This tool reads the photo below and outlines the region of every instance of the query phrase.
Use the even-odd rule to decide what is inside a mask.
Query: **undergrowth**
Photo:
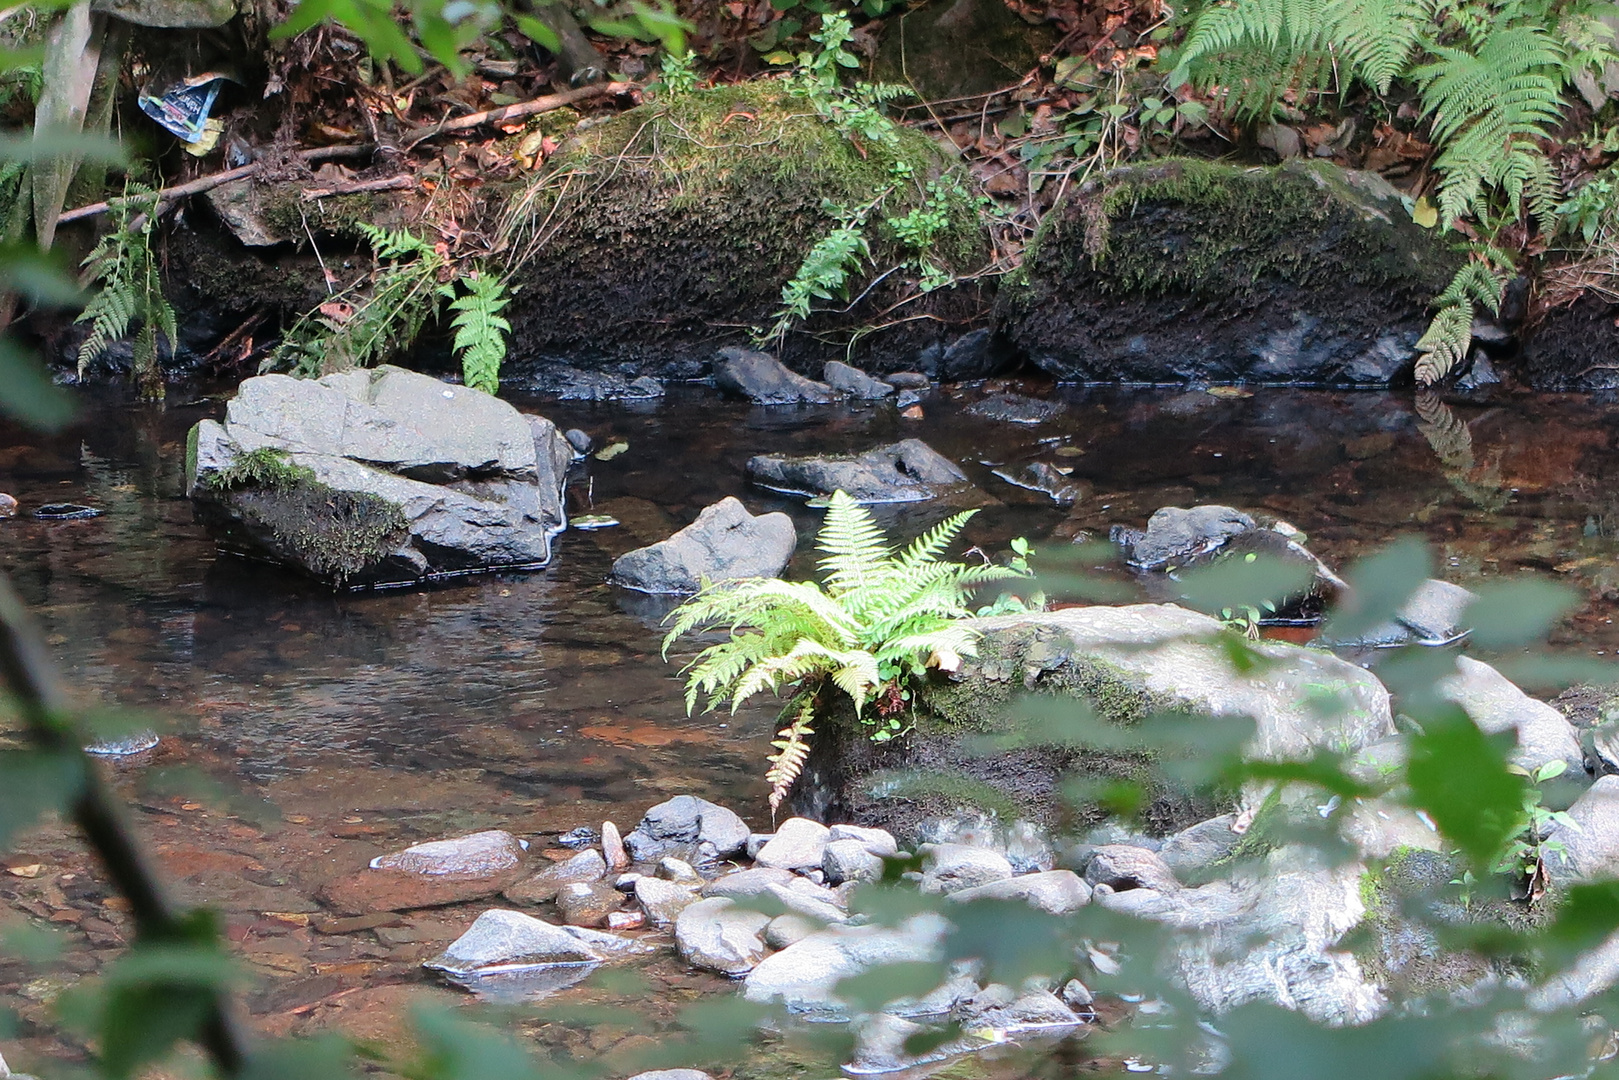
[[[111,212],[112,226],[82,263],[89,281],[98,287],[76,321],[90,323],[90,332],[77,353],[78,376],[83,379],[90,364],[116,342],[127,336],[133,324],[138,326],[131,356],[131,374],[140,399],[161,400],[165,394],[164,379],[158,363],[159,331],[172,350],[177,339],[176,314],[163,294],[160,269],[152,245],[157,197],[151,189],[132,180],[125,184],[125,200],[115,203]]]

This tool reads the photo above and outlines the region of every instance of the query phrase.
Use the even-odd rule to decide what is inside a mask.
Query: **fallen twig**
[[[311,200],[340,195],[379,191],[404,189],[415,186],[417,182],[412,176],[400,174],[391,177],[338,184],[329,187],[306,189],[301,193],[304,200]]]
[[[263,162],[255,162],[237,168],[214,174],[158,191],[155,196],[159,206],[195,194],[202,193],[224,184],[256,174],[263,167]],[[365,155],[375,151],[371,143],[351,146],[335,146],[297,152],[297,157],[308,163]],[[61,224],[97,216],[119,205],[150,200],[151,196],[114,199],[86,205],[63,213],[57,221]]]
[[[636,83],[614,82],[582,87],[560,93],[548,95],[496,109],[471,114],[406,132],[399,142],[403,148],[408,149],[427,139],[440,134],[466,130],[484,125],[510,121],[550,111],[597,97],[622,94],[638,87]]]

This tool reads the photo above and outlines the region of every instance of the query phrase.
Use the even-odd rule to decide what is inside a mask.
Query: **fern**
[[[159,364],[158,332],[162,334],[172,350],[177,338],[177,320],[172,307],[163,294],[160,269],[150,242],[155,223],[156,194],[149,188],[132,182],[126,185],[125,198],[114,204],[112,228],[82,262],[88,280],[100,286],[75,321],[91,323],[90,333],[79,349],[77,359],[78,375],[82,380],[89,365],[115,342],[127,337],[133,324],[140,324],[131,357],[131,373],[141,399],[160,400],[164,395],[164,384]]]
[[[1499,315],[1501,295],[1513,265],[1510,254],[1491,244],[1482,242],[1469,245],[1470,257],[1457,271],[1449,285],[1435,300],[1438,310],[1426,331],[1415,345],[1419,354],[1414,373],[1419,385],[1428,386],[1441,380],[1466,357],[1472,341],[1471,324],[1479,307]]]
[[[464,385],[492,394],[498,392],[500,366],[507,352],[507,336],[511,331],[511,324],[500,313],[510,301],[500,277],[476,272],[461,279],[467,291],[448,306],[457,313],[451,323],[455,331],[453,347],[461,358]]]
[[[813,697],[806,695],[801,704],[797,701],[790,702],[785,712],[793,712],[793,719],[789,725],[778,732],[778,738],[771,743],[778,751],[767,758],[771,765],[764,778],[770,785],[769,806],[774,816],[794,783],[801,774],[809,753],[808,737],[814,734],[810,724],[813,714]]]
[[[869,243],[862,232],[870,207],[850,215],[833,208],[840,224],[814,245],[793,277],[782,289],[782,307],[778,310],[777,319],[767,338],[781,338],[793,322],[809,318],[812,302],[817,299],[829,300],[846,294],[849,278],[870,255]]]
[[[803,711],[779,739],[771,773],[774,807],[798,773],[800,745],[810,733],[814,698],[827,683],[851,699],[857,716],[879,742],[898,732],[895,704],[908,698],[908,683],[931,665],[952,668],[974,651],[976,634],[960,622],[971,614],[966,601],[978,584],[1021,575],[1008,567],[940,561],[939,557],[975,513],[960,513],[938,525],[896,554],[869,512],[840,490],[833,495],[818,541],[825,584],[755,578],[709,586],[675,610],[663,652],[684,635],[709,627],[729,630],[728,639],[702,650],[686,670],[687,709],[693,710],[701,698],[711,710],[728,702],[732,713],[755,694],[793,687],[794,701],[803,700]],[[879,698],[888,715],[868,716],[867,705]]]
[[[407,230],[388,230],[361,223],[357,226],[373,247],[379,263],[366,288],[356,285],[300,317],[262,367],[266,370],[287,367],[303,377],[373,365],[411,344],[442,302],[454,296],[454,285],[440,280],[451,271],[447,255]]]

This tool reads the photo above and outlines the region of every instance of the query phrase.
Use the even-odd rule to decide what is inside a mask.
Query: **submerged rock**
[[[519,841],[504,831],[494,830],[453,839],[425,843],[375,858],[367,868],[352,876],[335,879],[322,889],[322,898],[340,910],[354,913],[407,910],[461,902],[499,893],[523,877],[526,855]]]
[[[273,374],[245,380],[229,404],[224,424],[204,419],[192,430],[186,461],[187,492],[220,547],[285,565],[335,585],[415,583],[441,574],[545,564],[551,557],[551,538],[566,525],[561,498],[573,449],[548,420],[524,415],[496,397],[391,366],[304,380]]]
[[[969,406],[966,411],[972,415],[998,421],[1028,425],[1033,425],[1054,419],[1064,411],[1064,405],[1060,402],[1049,401],[1009,392],[1003,392],[991,395]]]
[[[663,541],[622,554],[613,564],[611,580],[630,589],[655,594],[688,594],[697,592],[705,583],[752,577],[776,577],[785,568],[796,546],[797,535],[791,518],[780,512],[752,516],[738,499],[729,497],[702,510],[695,522]]]
[[[860,454],[847,456],[821,455],[798,457],[779,455],[757,455],[747,463],[748,478],[762,487],[791,494],[814,496],[829,495],[839,489],[861,503],[900,503],[926,500],[967,484],[967,478],[957,466],[917,439],[909,439]]]
[[[1432,297],[1449,282],[1459,259],[1442,237],[1413,223],[1396,189],[1374,173],[1342,170],[1320,161],[1296,161],[1270,169],[1187,160],[1167,160],[1115,169],[1086,183],[1050,212],[1016,279],[1002,285],[997,308],[1008,336],[1037,366],[1063,380],[1180,383],[1195,381],[1382,386],[1411,368]]]
[[[1070,480],[1068,476],[1055,467],[1043,462],[1034,462],[1020,465],[1003,467],[993,470],[993,475],[1017,487],[1047,495],[1056,505],[1069,506],[1086,496],[1086,487],[1082,483]]]
[[[469,929],[437,956],[423,963],[424,967],[459,976],[490,974],[556,964],[592,964],[651,952],[653,948],[631,939],[578,927],[558,926],[516,911],[494,909],[480,915]]]
[[[1257,528],[1256,522],[1247,514],[1230,507],[1218,505],[1203,505],[1189,508],[1163,507],[1153,513],[1144,533],[1120,534],[1126,542],[1128,562],[1144,569],[1154,569],[1215,551],[1233,537]]]
[[[561,400],[609,401],[642,401],[660,398],[666,393],[662,383],[648,375],[633,376],[610,371],[587,371],[567,365],[547,365],[524,380],[502,380],[508,383],[521,382],[521,389],[556,397]]]

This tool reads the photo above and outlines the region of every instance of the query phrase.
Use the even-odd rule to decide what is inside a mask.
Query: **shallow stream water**
[[[1335,568],[1404,532],[1426,536],[1439,555],[1439,575],[1462,584],[1529,569],[1572,582],[1587,599],[1553,641],[1585,656],[1619,651],[1619,404],[1578,397],[1503,397],[1493,404],[1444,403],[1400,393],[1090,390],[1011,385],[1064,403],[1056,418],[1030,426],[990,420],[968,410],[995,386],[931,393],[914,421],[886,406],[760,409],[681,387],[660,402],[599,404],[516,398],[518,406],[628,449],[608,460],[589,459],[569,491],[571,510],[615,516],[618,528],[564,533],[546,570],[466,578],[425,590],[333,595],[280,570],[217,554],[181,494],[184,434],[198,419],[223,415],[222,396],[154,409],[91,401],[79,426],[51,438],[0,425],[0,488],[20,500],[22,514],[0,524],[0,563],[31,606],[68,681],[88,699],[149,710],[165,728],[156,750],[113,767],[159,860],[188,899],[217,905],[258,982],[247,1003],[259,1029],[281,1033],[334,1027],[375,1039],[395,1038],[409,999],[460,1000],[418,969],[488,903],[413,913],[391,925],[347,934],[319,934],[317,890],[386,849],[495,826],[548,846],[557,833],[610,818],[627,830],[649,804],[685,792],[733,805],[760,830],[768,826],[761,775],[773,710],[687,717],[677,669],[660,658],[662,604],[603,583],[613,556],[666,536],[723,495],[794,515],[802,540],[791,574],[811,573],[819,511],[747,485],[742,466],[756,452],[856,451],[914,435],[965,467],[984,506],[966,538],[992,554],[1020,534],[1057,550],[1118,523],[1140,526],[1157,506],[1219,502],[1289,520]],[[129,931],[122,910],[68,831],[48,826],[25,837],[0,879],[10,918],[24,912],[61,930],[62,955],[41,967],[0,959],[0,994],[20,1015],[19,1042],[5,1044],[13,1067],[44,1066],[83,1051],[50,1020],[49,1005],[63,988],[115,958]],[[991,469],[1028,460],[1068,469],[1084,495],[1071,509],[997,479]],[[595,1053],[647,1033],[536,1022],[524,1028],[559,1054]],[[670,1009],[725,985],[664,960],[646,972],[656,993],[634,993]],[[884,522],[907,534],[943,516],[939,507],[884,507]],[[103,515],[79,521],[37,522],[34,507],[63,500],[96,506]],[[758,1062],[737,1075],[786,1075],[785,1065]],[[1130,589],[1117,567],[1101,571]]]

